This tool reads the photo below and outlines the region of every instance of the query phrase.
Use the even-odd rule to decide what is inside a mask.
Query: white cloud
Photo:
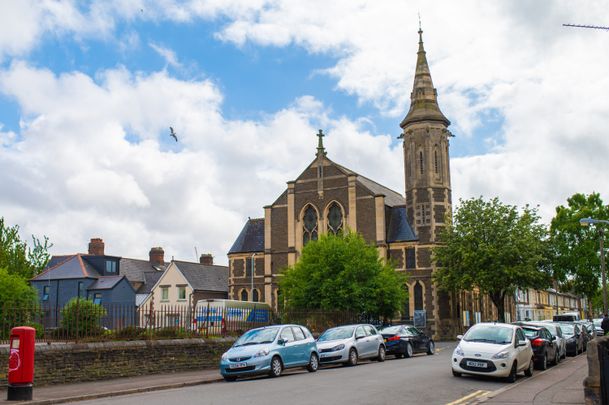
[[[174,51],[170,49],[154,43],[151,43],[148,45],[164,59],[167,65],[178,68],[182,66],[177,57]]]

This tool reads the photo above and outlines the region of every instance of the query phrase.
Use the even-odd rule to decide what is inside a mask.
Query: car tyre
[[[379,345],[378,354],[376,360],[379,362],[384,362],[386,357],[386,350],[384,346],[382,344],[380,347]]]
[[[534,366],[534,362],[533,358],[531,358],[529,364],[528,368],[524,371],[525,376],[530,377],[533,375]]]
[[[457,372],[453,369],[452,372],[453,376],[456,377],[461,377],[462,375],[461,373]]]
[[[546,370],[547,368],[547,352],[545,352],[543,357],[538,361],[537,368],[540,370]]]
[[[406,343],[405,347],[405,351],[404,355],[407,359],[408,358],[412,357],[413,353],[413,349],[411,344],[410,343]]]
[[[227,382],[232,382],[236,381],[237,377],[231,376],[223,376],[224,380]]]
[[[516,381],[517,371],[517,364],[515,360],[514,362],[509,375],[506,379],[508,383],[513,383]]]
[[[358,359],[358,355],[356,349],[352,348],[351,348],[349,352],[348,359],[346,365],[352,367],[357,365]]]
[[[306,367],[306,369],[310,372],[315,372],[318,370],[319,366],[319,359],[316,353],[312,353],[310,359],[309,363]]]
[[[555,358],[553,363],[554,365],[558,365],[560,362],[560,354],[558,348],[555,351]]]
[[[434,355],[435,351],[435,346],[434,342],[430,340],[428,344],[427,351],[427,355]]]
[[[281,359],[277,356],[276,356],[272,358],[271,362],[269,375],[272,377],[279,377],[281,374],[283,370],[283,365]]]

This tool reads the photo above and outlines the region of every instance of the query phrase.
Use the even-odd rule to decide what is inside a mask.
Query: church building
[[[404,156],[405,196],[331,160],[323,145],[323,134],[320,129],[317,149],[314,159],[295,180],[288,181],[286,190],[273,202],[264,208],[264,218],[249,219],[228,253],[229,263],[229,295],[232,299],[262,301],[277,307],[277,282],[282,270],[296,262],[303,246],[323,233],[336,233],[344,229],[360,233],[367,242],[376,245],[381,257],[393,260],[397,271],[408,274],[409,301],[401,314],[403,319],[411,319],[415,314],[424,316],[427,330],[437,337],[453,335],[460,310],[449,296],[435,287],[431,277],[434,270],[431,251],[445,222],[446,214],[451,212],[451,189],[449,155],[450,122],[440,110],[424,49],[421,30],[419,30],[419,44],[410,108],[400,125]]]

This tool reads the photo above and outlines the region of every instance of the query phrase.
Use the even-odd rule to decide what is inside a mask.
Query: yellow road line
[[[486,395],[490,393],[490,391],[479,390],[474,392],[455,401],[451,402],[445,405],[458,405],[465,404],[469,403],[469,401]]]

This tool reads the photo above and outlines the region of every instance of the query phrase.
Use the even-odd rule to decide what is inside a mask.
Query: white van
[[[223,299],[212,299],[208,300],[199,300],[196,305],[193,320],[193,329],[205,333],[218,335],[228,332],[240,331],[270,324],[271,320],[271,310],[268,304],[260,302],[243,301]]]
[[[579,321],[580,317],[579,313],[573,312],[568,312],[570,313],[565,313],[553,316],[553,321],[556,322],[570,322]]]

